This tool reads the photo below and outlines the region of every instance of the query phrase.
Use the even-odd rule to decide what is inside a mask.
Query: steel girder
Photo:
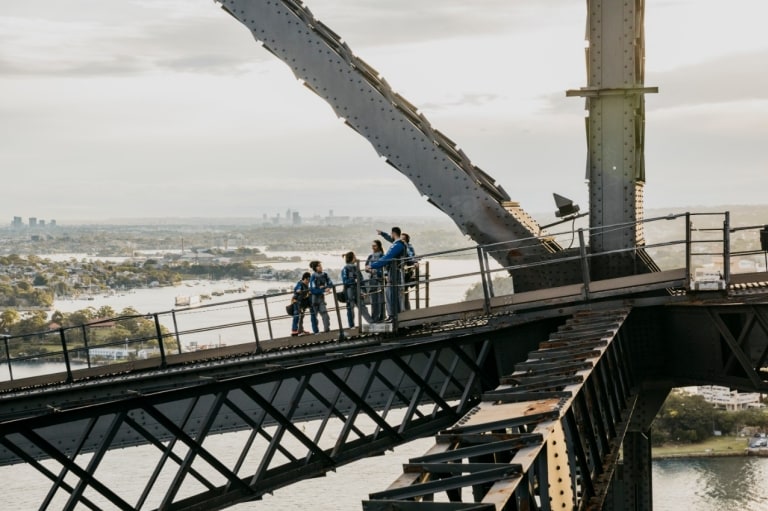
[[[424,341],[405,346],[394,344],[348,357],[340,352],[297,366],[249,376],[203,380],[201,384],[119,398],[89,406],[85,405],[0,422],[0,445],[34,468],[52,484],[46,495],[39,496],[39,509],[101,509],[106,506],[117,509],[212,510],[253,499],[295,481],[322,474],[342,464],[381,453],[408,440],[431,435],[453,423],[478,400],[483,388],[493,388],[494,382],[481,383],[483,364],[491,349],[489,341],[468,337]],[[128,435],[147,445],[147,467],[130,467],[142,473],[128,475],[113,442]],[[223,421],[232,421],[247,429],[227,444],[229,455],[218,454],[212,432]],[[294,424],[297,408],[315,406],[317,419],[303,429]],[[144,482],[142,490],[132,493],[110,479],[116,474]],[[62,442],[56,432],[66,425],[79,432],[78,437]],[[238,456],[231,456],[232,443],[241,442]],[[291,398],[284,402],[279,397],[287,393]]]
[[[645,119],[644,94],[658,89],[644,87],[645,44],[644,39],[644,0],[632,0],[620,3],[603,0],[588,0],[587,67],[588,87],[578,92],[586,98],[589,115],[587,119],[588,161],[587,170],[590,192],[590,227],[597,227],[633,223],[643,218],[643,200],[642,191],[645,180],[644,157],[644,129]],[[593,252],[604,252],[624,248],[632,248],[644,242],[641,224],[636,224],[624,231],[598,232],[592,235],[590,241]]]
[[[376,69],[355,54],[343,39],[313,15],[309,7],[299,0],[218,0],[222,8],[246,27],[264,48],[288,65],[298,80],[330,105],[335,114],[370,143],[378,154],[413,183],[417,190],[454,222],[461,231],[479,244],[499,244],[490,254],[503,266],[563,258],[559,265],[533,266],[515,271],[515,287],[518,291],[543,288],[578,282],[580,267],[565,257],[576,255],[574,250],[566,251],[553,239],[539,236],[541,229],[538,223],[520,207],[494,179],[474,164],[459,146],[433,126],[419,109],[397,93]]]
[[[588,150],[586,170],[590,196],[590,246],[593,254],[640,247],[645,244],[642,222],[644,216],[643,191],[645,180],[644,147],[645,115],[644,93],[658,92],[658,87],[644,87],[645,40],[644,31],[645,0],[618,2],[607,0],[587,0],[587,40],[586,57],[588,85],[580,89],[567,91],[567,95],[585,97],[588,116],[585,120]],[[599,279],[658,270],[648,255],[640,250],[637,261],[633,254],[623,253],[602,257],[599,264],[593,264],[594,276]]]
[[[664,358],[663,375],[676,386],[695,385],[718,385],[749,392],[768,392],[768,303],[729,303],[708,300],[695,305],[677,305],[664,308],[665,347],[658,355]]]
[[[367,511],[387,511],[417,509],[458,510],[529,510],[602,509],[612,480],[621,445],[637,399],[636,380],[629,358],[628,335],[622,328],[629,310],[579,311],[524,361],[516,365],[514,373],[504,378],[497,389],[484,393],[481,402],[453,426],[440,432],[433,447],[423,456],[409,460],[401,476],[388,489],[372,494],[362,507]]]

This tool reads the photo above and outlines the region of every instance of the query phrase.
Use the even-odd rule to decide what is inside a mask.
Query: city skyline
[[[0,214],[55,218],[60,222],[92,219],[162,217],[261,217],[274,211],[299,210],[309,217],[333,209],[341,216],[441,216],[406,178],[383,162],[367,142],[337,119],[327,105],[297,82],[287,67],[258,45],[247,30],[211,2],[128,1],[108,6],[92,0],[42,1],[0,7],[0,87],[4,92],[0,166],[12,177]],[[404,2],[375,3],[334,0],[307,1],[306,5],[440,130],[462,147],[473,163],[495,178],[523,208],[534,214],[554,210],[553,191],[589,207],[584,174],[586,155],[583,100],[565,97],[565,90],[584,86],[584,3],[557,0],[548,3],[487,1],[480,8],[457,1],[424,0],[417,11]],[[761,204],[768,181],[768,159],[761,147],[768,135],[768,42],[761,25],[768,6],[756,0],[736,0],[727,8],[744,16],[723,16],[723,5],[710,0],[646,1],[646,86],[659,86],[659,93],[646,96],[646,208],[726,204]]]

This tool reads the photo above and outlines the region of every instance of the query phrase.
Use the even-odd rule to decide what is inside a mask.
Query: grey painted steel
[[[454,142],[434,128],[418,109],[395,92],[374,68],[354,54],[344,41],[315,17],[303,3],[292,0],[223,0],[222,7],[246,26],[264,47],[288,65],[299,80],[328,103],[339,118],[369,141],[380,156],[414,183],[418,191],[451,218],[462,232],[481,244],[502,243],[491,255],[504,266],[528,262],[569,257],[554,240],[532,240],[542,229],[489,175],[475,166]],[[588,86],[575,94],[588,97],[589,117],[587,127],[591,226],[596,227],[628,223],[626,229],[592,233],[591,250],[601,252],[643,245],[642,228],[632,222],[642,219],[644,170],[643,155],[644,119],[643,80],[644,67],[643,0],[622,4],[597,0],[589,2]],[[577,282],[582,269],[570,261],[544,268],[528,268],[515,273],[515,287],[521,291]],[[644,251],[636,254],[606,257],[596,268],[597,279],[658,269]]]
[[[589,41],[587,63],[588,89],[603,92],[610,90],[624,93],[620,95],[598,94],[587,99],[589,113],[588,124],[588,178],[590,185],[590,226],[602,226],[634,221],[642,210],[637,211],[638,194],[645,180],[642,158],[641,134],[635,134],[641,126],[635,119],[645,98],[640,94],[632,93],[628,90],[642,85],[642,68],[638,74],[637,66],[643,66],[642,10],[637,9],[640,2],[633,0],[619,3],[607,0],[593,0],[588,2],[589,22]],[[598,252],[630,247],[636,244],[633,228],[620,233],[595,235],[591,241],[593,251]]]
[[[477,401],[487,378],[482,369],[490,352],[489,340],[467,336],[462,339],[422,340],[384,346],[369,353],[331,354],[310,362],[294,356],[290,367],[245,377],[204,379],[201,383],[118,398],[113,396],[88,406],[73,406],[43,415],[35,413],[0,423],[2,455],[5,462],[26,462],[51,481],[52,486],[44,502],[66,499],[65,509],[83,506],[88,508],[218,510],[234,503],[254,499],[300,479],[321,475],[343,464],[383,452],[411,439],[431,435],[454,422]],[[142,486],[111,487],[106,481],[115,468],[100,471],[102,459],[115,448],[146,443],[154,448],[148,456],[146,481],[134,480]],[[216,432],[246,430],[247,437],[233,437],[223,452],[217,451],[217,442],[208,440]],[[296,424],[315,419],[316,423],[305,430]],[[232,450],[240,445],[240,454],[233,459]],[[173,477],[157,478],[163,472]]]
[[[586,177],[589,183],[590,203],[590,227],[597,227],[622,224],[629,224],[625,229],[611,231],[592,231],[590,245],[593,253],[643,246],[644,238],[641,224],[632,223],[643,219],[643,189],[645,182],[644,143],[645,117],[644,94],[658,89],[644,87],[644,0],[631,0],[624,2],[604,0],[587,0],[588,13],[586,58],[588,86],[577,91],[568,91],[568,95],[585,97],[588,116],[586,122],[588,151]],[[638,271],[630,259],[623,257],[608,257],[596,270],[603,277],[634,273]]]
[[[701,385],[719,385],[747,392],[767,392],[768,366],[768,308],[764,294],[758,303],[731,303],[725,300],[719,303],[703,303],[698,306],[674,306],[667,312],[662,339],[668,343],[664,355],[664,366],[657,369],[661,375],[669,379],[672,386]]]
[[[271,406],[282,413],[290,409],[293,419],[299,423],[319,419],[326,413],[322,403],[323,396],[330,396],[338,392],[338,386],[329,373],[312,380],[311,392],[303,393],[301,400],[296,401],[295,394],[300,385],[300,376],[319,366],[332,367],[351,389],[359,389],[364,381],[370,383],[362,397],[372,409],[386,409],[394,400],[406,407],[416,395],[417,402],[433,400],[435,396],[425,392],[424,383],[443,392],[445,400],[460,398],[465,389],[455,384],[471,381],[476,370],[464,361],[457,364],[456,353],[452,348],[426,352],[439,358],[433,361],[416,348],[393,347],[372,349],[369,354],[362,355],[351,352],[349,358],[332,354],[308,360],[303,356],[286,357],[283,370],[268,369],[257,355],[251,365],[253,376],[226,377],[226,364],[214,372],[197,374],[192,382],[175,385],[171,376],[166,387],[151,384],[146,390],[123,392],[126,386],[141,389],[141,382],[124,381],[116,385],[106,382],[102,385],[63,387],[64,393],[55,388],[36,397],[0,401],[0,412],[5,424],[20,424],[37,425],[43,429],[41,435],[57,445],[74,446],[84,426],[97,413],[97,406],[118,402],[138,408],[132,418],[141,426],[150,430],[158,428],[156,420],[140,409],[145,396],[169,395],[174,397],[156,404],[160,412],[174,422],[186,421],[189,425],[185,429],[188,435],[196,435],[216,397],[205,390],[209,381],[241,381],[257,394],[270,397]],[[248,428],[249,424],[241,415],[222,413],[208,426],[211,432],[237,431]],[[248,416],[259,416],[263,408],[241,390],[234,390],[227,396],[232,405]],[[148,441],[135,431],[122,430],[111,441],[111,448],[144,444]],[[83,452],[98,450],[99,440],[109,427],[104,421],[94,426],[94,434],[80,447]],[[0,447],[0,465],[19,463],[21,458],[6,448]],[[19,443],[19,447],[35,459],[47,457],[32,443]],[[342,411],[350,410],[355,404],[343,394],[335,406]],[[368,373],[372,360],[377,360],[377,378],[371,380]],[[435,371],[422,380],[417,376],[428,368]],[[58,418],[70,411],[70,419],[65,421],[52,417],[52,409]],[[393,382],[398,382],[396,400],[392,395]],[[263,425],[270,426],[277,422],[267,417]],[[157,434],[158,440],[166,440],[173,435]],[[446,372],[453,378],[452,384],[446,386]],[[404,370],[413,377],[402,379]],[[26,408],[26,416],[21,416],[21,408]],[[36,402],[44,403],[42,407],[35,406]],[[68,455],[72,452],[65,448],[64,453]],[[246,386],[234,382],[233,386]]]
[[[507,193],[489,176],[473,164],[458,146],[432,126],[419,110],[396,93],[378,72],[353,53],[346,43],[312,15],[307,6],[291,0],[224,0],[221,6],[247,27],[264,47],[289,66],[299,80],[328,103],[339,118],[369,141],[380,156],[414,183],[419,192],[450,217],[462,231],[480,244],[495,243],[528,238],[538,235],[538,225],[522,212],[515,217],[501,203],[509,200]],[[518,249],[528,255],[544,255],[560,247],[532,242]],[[504,266],[509,263],[502,252],[494,255]]]
[[[40,455],[54,459],[60,469],[81,482],[68,486],[53,485],[84,504],[93,492],[79,496],[83,484],[114,502],[126,500],[102,484],[98,473],[71,460],[73,454],[93,451],[98,457],[129,443],[152,443],[178,474],[166,494],[181,509],[215,509],[325,471],[332,466],[385,450],[395,442],[445,429],[455,422],[452,432],[438,434],[438,444],[464,442],[473,461],[465,478],[421,488],[455,493],[463,480],[482,496],[490,479],[498,476],[500,485],[510,473],[503,470],[483,474],[485,462],[478,440],[486,426],[496,432],[534,433],[538,426],[527,426],[529,420],[541,425],[562,416],[561,427],[539,432],[542,440],[536,444],[535,462],[520,463],[522,479],[512,493],[527,502],[536,502],[533,481],[549,472],[554,445],[568,442],[576,458],[569,458],[570,473],[591,473],[583,482],[585,495],[601,495],[606,511],[627,498],[640,511],[652,492],[644,445],[637,444],[625,456],[625,465],[616,465],[614,457],[625,431],[647,435],[653,418],[671,386],[713,382],[746,390],[768,392],[768,375],[763,369],[768,359],[768,296],[751,291],[747,303],[719,292],[653,298],[628,294],[606,301],[566,305],[547,298],[531,309],[497,308],[483,319],[481,303],[476,304],[479,316],[444,332],[433,314],[426,321],[437,330],[423,338],[404,330],[388,342],[355,340],[288,349],[281,360],[266,354],[253,354],[251,363],[239,359],[209,367],[204,372],[175,376],[182,368],[172,363],[144,381],[141,374],[34,389],[0,399],[0,445],[54,481],[58,476],[35,461]],[[477,425],[471,413],[457,423],[445,403],[450,395],[468,404],[479,389],[476,383],[464,385],[466,378],[498,378],[479,369],[486,355],[454,347],[472,345],[496,335],[495,365],[499,371],[515,363],[515,372],[501,381],[515,388],[483,393],[485,400],[498,404],[551,403],[507,410]],[[218,430],[250,428],[252,438],[269,443],[264,469],[251,468],[261,485],[242,486],[234,475],[244,467],[220,468],[215,454],[205,449],[205,439]],[[374,422],[383,436],[380,442],[365,441],[339,445],[329,451],[312,447],[314,438],[304,444],[306,451],[282,468],[268,465],[278,453],[291,452],[282,437],[298,437],[292,424],[313,418],[344,423],[341,438],[368,433],[355,419],[358,415]],[[194,463],[199,457],[231,482],[232,493],[214,498],[216,485],[190,500],[174,500],[185,478],[208,482]],[[545,341],[525,362],[515,359],[518,346],[538,340],[530,334],[546,328]],[[374,410],[389,410],[398,407],[407,411],[399,427],[376,422]],[[626,321],[611,315],[611,308],[632,304],[634,308]],[[184,446],[189,452],[186,457],[164,451],[161,441]],[[416,460],[412,468],[434,472],[436,457]],[[418,405],[423,398],[435,404],[439,421]],[[457,322],[456,311],[445,311],[448,322]],[[611,339],[602,333],[619,330]],[[311,458],[309,466],[295,461]],[[652,275],[631,277],[645,281]],[[469,333],[464,342],[456,336]],[[565,323],[556,319],[574,316]],[[561,405],[570,401],[569,412]]]

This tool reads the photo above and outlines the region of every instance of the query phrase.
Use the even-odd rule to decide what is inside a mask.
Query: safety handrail
[[[92,367],[106,362],[109,354],[126,361],[131,353],[135,357],[159,358],[159,364],[163,367],[169,354],[181,354],[192,348],[201,348],[198,340],[201,336],[233,330],[241,342],[247,338],[246,328],[250,330],[255,353],[261,353],[263,341],[275,339],[275,328],[284,328],[292,317],[285,313],[284,306],[294,294],[290,291],[211,303],[147,314],[126,315],[45,331],[12,336],[4,334],[0,362],[7,366],[10,379],[14,379],[13,364],[37,361],[54,361],[63,363],[69,380],[75,367]],[[645,219],[643,223],[684,219],[682,233],[676,237],[636,247],[591,253],[587,245],[589,238],[596,233],[633,227],[635,222],[597,228],[582,228],[554,233],[543,233],[542,237],[571,237],[578,240],[577,249],[560,257],[508,266],[489,265],[489,253],[511,246],[520,247],[530,242],[541,243],[533,238],[436,252],[418,256],[415,281],[393,283],[399,292],[415,295],[414,308],[429,307],[435,287],[461,280],[473,280],[472,285],[480,286],[486,312],[490,312],[491,299],[496,296],[494,278],[501,274],[507,275],[531,268],[577,261],[581,263],[584,294],[588,300],[591,281],[589,273],[590,261],[597,257],[635,252],[639,249],[655,251],[683,246],[678,256],[683,261],[674,268],[684,268],[690,284],[693,278],[694,259],[722,257],[722,277],[725,290],[730,282],[730,263],[733,257],[752,256],[767,252],[749,247],[731,252],[731,233],[765,228],[761,226],[731,228],[728,213],[686,213]],[[446,275],[435,275],[433,270],[442,258],[474,260],[474,269]],[[140,329],[121,340],[99,340],[98,328],[121,326],[127,331],[138,322],[144,324]],[[345,336],[341,313],[342,305],[337,301],[335,291],[327,309],[336,316],[339,340]],[[189,316],[202,314],[220,317],[214,324],[189,324]],[[25,353],[35,344],[61,347],[44,353]],[[721,225],[694,225],[694,221],[718,216],[723,219]],[[357,304],[363,304],[365,281],[358,288]],[[721,251],[701,249],[719,243]],[[229,310],[237,311],[240,315],[224,319]],[[357,325],[362,324],[358,306]]]

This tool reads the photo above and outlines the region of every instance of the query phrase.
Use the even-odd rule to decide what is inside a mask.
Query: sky
[[[289,68],[260,46],[247,29],[210,0],[30,0],[0,4],[0,161],[3,183],[0,199],[0,225],[16,216],[55,220],[60,224],[131,218],[260,218],[294,210],[306,217],[317,215],[442,217],[406,178],[381,160],[368,142],[339,121],[329,106],[297,81]],[[585,86],[584,43],[587,4],[582,0],[387,0],[306,0],[305,5],[419,110],[531,214],[554,211],[553,191],[588,209],[583,99],[566,97],[565,91]],[[764,28],[768,7],[766,0],[646,0],[646,86],[659,86],[659,93],[646,95],[646,209],[768,203],[768,33]]]

